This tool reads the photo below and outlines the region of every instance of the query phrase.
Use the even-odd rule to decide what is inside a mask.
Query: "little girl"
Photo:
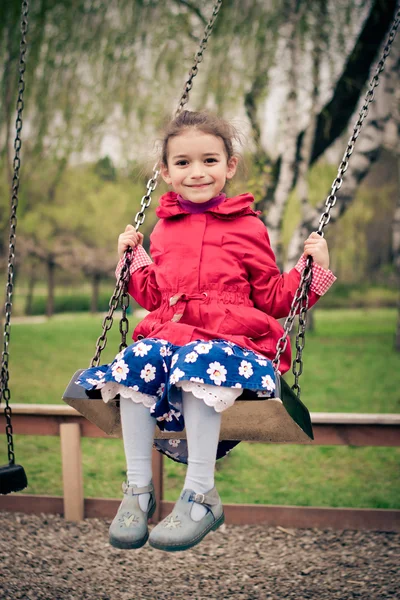
[[[313,257],[313,275],[309,299],[311,307],[336,279],[329,269],[329,255],[326,241],[314,232],[305,243],[303,256],[291,271],[281,274],[270,246],[267,230],[252,207],[254,199],[249,192],[230,198],[222,191],[235,174],[238,162],[233,149],[234,131],[228,123],[207,113],[183,111],[167,128],[162,146],[161,175],[172,190],[161,197],[157,213],[159,220],[151,236],[151,259],[142,247],[143,237],[129,224],[118,239],[118,251],[121,258],[117,271],[121,270],[124,252],[129,246],[134,248],[128,291],[149,313],[133,332],[134,343],[119,353],[111,364],[89,369],[82,373],[78,382],[87,389],[100,389],[105,402],[119,394],[123,436],[127,465],[127,483],[123,484],[124,498],[110,528],[110,543],[117,548],[140,548],[149,539],[150,546],[167,551],[185,550],[199,543],[209,531],[217,529],[224,521],[223,506],[214,484],[215,461],[239,442],[219,442],[221,415],[246,389],[246,396],[274,397],[275,381],[272,359],[283,329],[276,319],[287,316],[308,254]],[[187,442],[170,439],[156,442],[156,448],[175,460],[189,464],[183,490],[171,514],[154,528],[149,536],[147,522],[156,509],[152,480],[152,448],[156,423],[164,431],[181,431],[185,426]],[[288,343],[280,364],[282,373],[290,367],[291,351]]]

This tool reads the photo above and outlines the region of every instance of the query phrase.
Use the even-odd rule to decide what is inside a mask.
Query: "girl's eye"
[[[188,163],[188,161],[183,159],[178,161],[177,160],[176,165],[181,166],[186,166]]]
[[[210,158],[212,157],[208,158],[204,161],[209,164],[217,162],[217,159],[215,158]]]

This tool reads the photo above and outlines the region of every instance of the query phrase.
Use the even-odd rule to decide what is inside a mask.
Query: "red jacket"
[[[277,342],[284,330],[276,319],[287,316],[300,279],[301,268],[297,266],[288,272],[281,274],[276,264],[265,226],[251,206],[254,200],[253,196],[247,193],[231,198],[201,214],[190,214],[180,207],[176,193],[170,192],[161,197],[157,213],[159,220],[150,238],[152,262],[141,246],[136,247],[128,290],[139,304],[150,312],[133,332],[133,340],[152,337],[166,340],[178,346],[196,340],[226,339],[257,352],[271,359],[275,357]],[[291,367],[291,351],[289,342],[281,358],[280,369],[282,373]],[[320,296],[311,290],[309,306],[313,306]],[[327,274],[332,273],[314,265]]]

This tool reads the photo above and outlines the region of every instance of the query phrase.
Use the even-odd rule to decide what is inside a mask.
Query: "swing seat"
[[[23,466],[13,463],[8,464],[0,467],[0,494],[5,495],[13,492],[17,492],[22,490],[27,487],[27,479]]]
[[[314,439],[309,411],[304,404],[300,401],[287,383],[280,377],[280,398],[249,400],[241,396],[232,407],[223,411],[220,436],[221,440],[281,443],[309,443]],[[99,390],[88,391],[75,383],[83,370],[78,370],[72,378],[63,395],[63,401],[74,408],[82,415],[111,437],[122,437],[118,397],[109,403],[103,401]],[[179,432],[161,431],[157,426],[155,435],[155,439],[186,439],[185,430]]]

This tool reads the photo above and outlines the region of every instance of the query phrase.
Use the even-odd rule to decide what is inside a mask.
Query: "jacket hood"
[[[232,197],[227,197],[222,203],[217,206],[210,208],[205,211],[213,214],[213,215],[222,219],[232,219],[240,216],[251,215],[256,216],[262,213],[259,211],[255,211],[250,207],[254,201],[253,195],[249,193],[245,193]],[[164,219],[187,215],[189,212],[182,208],[178,201],[178,194],[175,192],[169,192],[161,196],[159,202],[159,206],[156,210],[157,217]]]

